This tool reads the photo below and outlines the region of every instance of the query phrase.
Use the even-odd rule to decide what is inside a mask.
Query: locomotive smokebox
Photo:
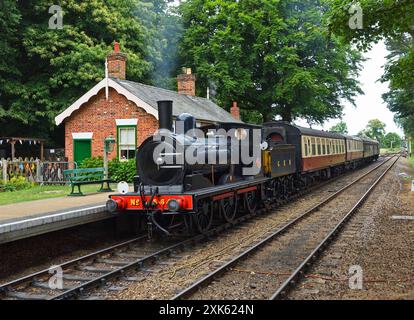
[[[165,129],[171,131],[173,131],[173,101],[159,101],[157,102],[158,106],[159,124],[159,129]]]

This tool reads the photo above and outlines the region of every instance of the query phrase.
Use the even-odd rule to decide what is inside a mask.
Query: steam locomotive
[[[157,229],[169,234],[176,230],[184,229],[188,232],[204,233],[211,228],[213,221],[233,222],[238,215],[255,212],[269,201],[284,201],[292,195],[308,188],[321,180],[326,180],[363,165],[377,160],[379,156],[379,143],[375,140],[304,128],[280,121],[269,122],[261,126],[238,123],[224,123],[196,128],[196,119],[189,114],[183,114],[177,117],[174,126],[172,114],[173,101],[158,101],[159,130],[138,148],[136,157],[137,175],[134,179],[134,193],[111,195],[107,203],[107,209],[112,212],[127,212],[139,215],[148,220],[147,227]]]

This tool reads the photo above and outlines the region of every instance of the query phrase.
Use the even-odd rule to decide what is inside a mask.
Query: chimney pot
[[[230,112],[233,118],[237,120],[240,120],[240,107],[239,109],[238,104],[235,100],[233,103],[233,106],[231,107]]]
[[[115,42],[114,45],[114,51],[115,53],[119,53],[120,51],[120,44],[117,42]]]

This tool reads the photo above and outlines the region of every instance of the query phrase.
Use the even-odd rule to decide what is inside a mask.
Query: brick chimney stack
[[[120,52],[120,46],[118,42],[115,42],[114,47],[114,51],[107,56],[108,64],[108,73],[109,77],[121,79],[119,80],[125,80],[126,78],[126,58],[127,60],[126,54]]]
[[[231,107],[230,112],[233,118],[237,120],[240,120],[240,107],[239,109],[238,104],[237,102],[233,102],[233,106]]]
[[[190,96],[195,96],[196,94],[196,77],[192,72],[191,68],[183,68],[183,74],[181,74],[177,76],[178,88],[178,93]]]

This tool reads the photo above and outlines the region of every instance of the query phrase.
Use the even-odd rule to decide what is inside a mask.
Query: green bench
[[[109,179],[105,179],[105,172],[104,168],[88,168],[84,169],[80,169],[64,170],[65,181],[70,181],[71,188],[71,192],[68,196],[81,196],[85,195],[81,191],[81,186],[84,185],[97,184],[101,184],[101,188],[97,192],[109,192],[114,191],[110,187],[109,183],[113,182]],[[76,186],[79,192],[75,193],[74,190]]]

